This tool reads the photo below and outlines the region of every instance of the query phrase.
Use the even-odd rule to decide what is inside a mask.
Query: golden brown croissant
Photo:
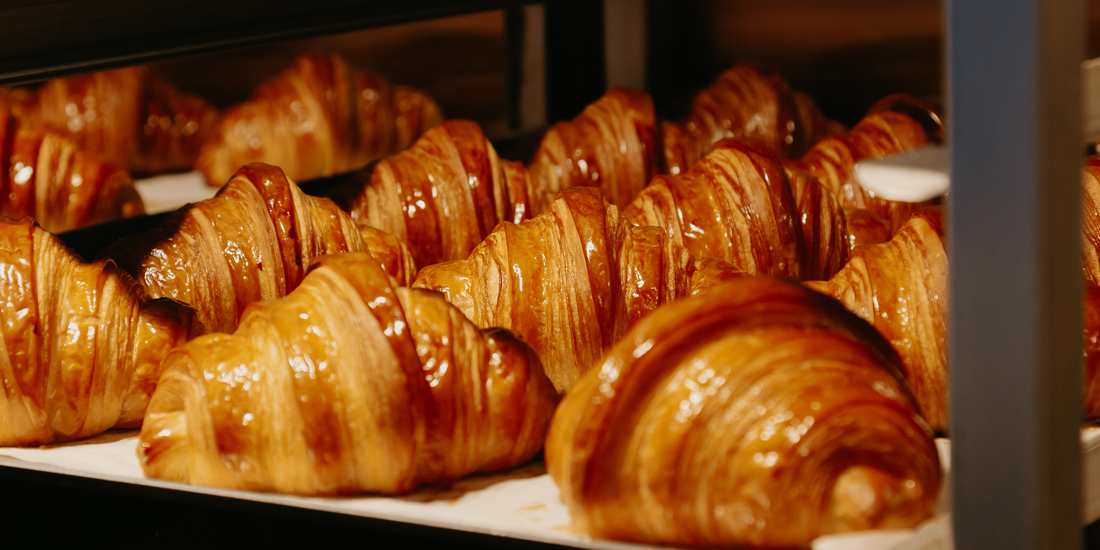
[[[1087,279],[1084,300],[1085,317],[1084,327],[1084,355],[1086,368],[1085,375],[1085,418],[1089,420],[1100,418],[1100,286]]]
[[[258,86],[249,101],[226,110],[203,143],[195,165],[213,186],[226,181],[238,167],[251,162],[262,162],[280,166],[290,178],[300,181],[359,168],[372,160],[407,148],[421,133],[442,119],[438,104],[420,92],[403,86],[392,86],[383,76],[350,68],[338,55],[303,54],[296,58],[291,67],[275,78]]]
[[[103,155],[108,161],[140,174],[189,169],[193,164],[203,139],[214,123],[217,114],[215,109],[198,97],[178,92],[173,86],[153,75],[147,67],[134,67],[48,81],[39,88],[32,101],[22,109],[29,120],[68,131],[82,149]]]
[[[196,339],[169,356],[140,437],[139,456],[147,476],[208,486],[304,494],[397,493],[411,491],[418,484],[453,480],[473,472],[498,470],[524,463],[540,449],[556,397],[530,349],[503,330],[481,332],[436,293],[392,286],[389,277],[368,253],[321,257],[296,290],[283,299],[250,305],[235,335],[210,335]]]
[[[635,225],[663,227],[672,241],[682,245],[698,257],[714,257],[727,261],[737,269],[752,274],[775,274],[801,279],[809,276],[806,246],[803,242],[796,207],[782,163],[774,152],[758,143],[740,139],[719,141],[706,157],[681,176],[659,176],[623,210],[624,216]]]
[[[827,282],[808,282],[807,286],[834,297],[862,318],[872,323],[897,350],[902,359],[909,383],[929,424],[936,432],[945,432],[948,426],[947,411],[947,371],[946,326],[948,302],[947,255],[941,239],[940,214],[932,211],[921,211],[910,219],[889,242],[858,248],[852,252],[852,258],[840,272]]]
[[[17,122],[3,99],[0,99],[0,215],[16,219],[32,216],[48,231],[60,232],[97,223],[144,213],[144,206],[128,173],[107,162],[97,154],[81,150],[72,139],[56,131]]]
[[[855,162],[865,158],[880,157],[943,141],[943,127],[937,112],[911,96],[899,94],[881,99],[860,122],[846,136],[832,135],[820,140],[801,160],[800,167],[815,176],[836,195],[842,207],[868,209],[888,222],[891,235],[905,223],[917,205],[878,198],[859,184],[854,177]]]
[[[396,281],[401,286],[411,286],[418,272],[417,265],[408,248],[393,235],[377,228],[359,224],[358,228],[366,250],[373,256]]]
[[[528,168],[534,189],[531,198],[534,208],[532,215],[543,212],[550,206],[559,190],[575,186],[598,187],[610,203],[620,207],[626,204],[645,187],[656,172],[655,117],[651,98],[645,93],[617,87],[589,106],[573,121],[557,123],[545,134]]]
[[[628,328],[658,305],[692,293],[692,284],[713,284],[737,275],[730,265],[712,260],[697,262],[686,250],[667,237],[659,228],[630,226],[613,206],[608,204],[595,189],[580,187],[563,190],[547,212],[520,224],[503,223],[472,251],[468,259],[423,267],[413,286],[440,291],[480,328],[501,327],[513,331],[537,352],[557,391],[566,392]]]
[[[369,250],[354,222],[329,199],[307,196],[276,167],[255,163],[241,168],[214,198],[181,208],[148,234],[125,237],[104,252],[143,284],[151,296],[172,298],[194,306],[199,318],[210,331],[232,332],[245,308],[249,303],[283,297],[299,284],[310,261],[317,256],[342,252]],[[397,276],[398,265],[386,265]]]
[[[359,172],[352,184],[354,198],[349,206],[352,218],[360,223],[383,229],[407,244],[418,265],[425,266],[445,261],[462,259],[502,221],[520,222],[531,215],[530,186],[526,171],[520,163],[501,159],[475,122],[450,119],[431,128],[407,150],[385,158]]]
[[[861,225],[854,225],[848,221],[848,212],[840,206],[834,194],[815,177],[797,168],[786,167],[786,173],[796,208],[796,217],[807,252],[805,278],[813,280],[828,280],[848,262],[854,242],[867,236],[868,231],[860,231]]]
[[[735,281],[660,308],[636,325],[565,397],[554,416],[545,447],[546,465],[571,513],[574,525],[591,536],[666,545],[762,548],[809,548],[812,539],[828,533],[862,529],[912,527],[931,515],[942,476],[936,446],[905,383],[897,353],[872,328],[831,299],[767,276]]]
[[[715,143],[723,139],[741,137],[758,140],[785,157],[801,155],[836,125],[828,123],[808,95],[792,93],[784,80],[777,74],[770,74],[749,64],[738,64],[722,73],[715,82],[695,97],[689,118],[681,123],[662,121],[661,126],[664,172],[674,175],[681,175],[707,154]]]
[[[887,242],[891,237],[891,230],[887,221],[870,210],[857,208],[843,208],[846,223],[848,244],[850,250],[854,249],[859,246]]]
[[[53,235],[37,227],[31,220],[20,221],[0,220],[0,325],[3,348],[0,377],[4,390],[0,395],[0,446],[26,446],[87,437],[114,427],[139,426],[161,371],[161,362],[169,350],[201,330],[190,309],[169,300],[150,300],[132,279],[109,262],[83,263]]]
[[[1086,279],[1092,283],[1100,285],[1100,155],[1088,157],[1082,172],[1082,192],[1081,196],[1082,208],[1081,214],[1082,218],[1083,264]]]
[[[1100,156],[1091,156],[1086,161],[1082,173],[1082,226],[1083,266],[1086,282],[1086,290],[1084,298],[1084,353],[1086,365],[1085,392],[1085,415],[1087,419],[1100,419],[1100,285],[1100,244]]]

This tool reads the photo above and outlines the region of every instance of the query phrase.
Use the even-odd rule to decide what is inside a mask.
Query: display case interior
[[[377,71],[394,83],[420,89],[437,103],[443,118],[476,121],[500,159],[532,164],[541,138],[552,124],[573,119],[627,73],[631,83],[648,91],[659,120],[687,121],[693,98],[727,68],[744,61],[781,75],[793,90],[808,94],[827,119],[853,128],[879,99],[893,93],[907,93],[942,113],[951,129],[950,106],[961,104],[946,75],[966,51],[944,20],[970,4],[922,0],[886,3],[863,0],[747,2],[738,0],[698,0],[499,2],[348,2],[324,0],[309,13],[290,3],[170,3],[154,8],[126,0],[106,3],[72,0],[57,3],[0,7],[0,84],[21,84],[35,91],[46,78],[144,64],[185,93],[197,94],[221,111],[247,100],[259,84],[276,77],[303,52],[336,53],[352,68]],[[203,536],[239,539],[238,521],[283,542],[329,522],[342,523],[338,538],[382,532],[385,546],[408,545],[399,538],[501,545],[568,545],[615,548],[635,546],[565,534],[502,529],[510,538],[497,538],[480,518],[451,520],[477,511],[419,511],[408,517],[350,499],[332,503],[273,497],[246,498],[215,490],[175,491],[166,484],[134,478],[129,458],[112,464],[127,471],[104,482],[91,473],[76,481],[65,473],[72,464],[31,453],[5,462],[0,473],[14,492],[43,503],[43,495],[90,500],[107,499],[134,510],[154,527],[142,530],[146,537],[172,536],[194,544]],[[147,233],[163,222],[175,202],[155,213],[65,232],[59,238],[89,261],[121,237]],[[428,488],[425,509],[467,496],[487,499],[495,482],[502,486],[544,476],[539,456],[506,483],[477,479],[452,486],[458,496],[440,497],[448,488]],[[1100,450],[1095,429],[1072,441],[1086,451],[1084,477],[1086,523],[1100,517]],[[346,200],[347,187],[356,182],[358,166],[300,179],[301,190],[309,195]],[[137,180],[138,190],[194,188],[194,194],[165,200],[190,203],[213,195],[217,186],[207,186],[198,172],[175,171],[153,184]],[[646,49],[629,54],[641,60],[642,72],[621,71],[623,59],[608,43],[625,33],[642,32]],[[1100,19],[1100,0],[1087,2],[1087,58],[1100,57]],[[944,492],[924,542],[946,541],[951,534]],[[643,25],[617,29],[616,8],[644,11]],[[530,516],[564,514],[563,507],[532,501],[520,510]],[[1086,530],[1086,545],[1100,548],[1100,522]],[[531,496],[550,496],[552,486],[531,484]],[[941,460],[951,464],[949,446],[940,440]],[[894,542],[916,539],[887,537],[878,547],[891,549]],[[16,461],[43,461],[24,473]],[[200,536],[180,525],[202,521]],[[962,518],[973,523],[973,504],[965,504]],[[69,492],[56,490],[57,484],[77,486]],[[955,15],[956,30],[969,19]],[[290,515],[285,524],[271,516]],[[1042,73],[1029,65],[1027,75]]]

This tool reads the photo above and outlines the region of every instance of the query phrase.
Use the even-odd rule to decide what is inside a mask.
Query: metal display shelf
[[[954,540],[956,548],[1069,549],[1081,547],[1082,469],[1079,435],[1081,408],[1081,287],[1079,209],[1081,117],[1080,64],[1084,60],[1085,0],[944,0],[951,191],[948,238],[951,267],[950,340]],[[309,3],[247,0],[69,0],[49,2],[14,0],[0,6],[0,84],[10,84],[267,41],[344,31],[522,4],[518,1],[318,0]],[[551,59],[589,35],[560,32],[563,20],[548,12],[546,17],[547,95],[558,85],[555,70],[596,87],[640,78],[633,49],[606,45],[616,66],[591,65],[605,69],[603,82],[576,77],[576,55],[569,54],[561,70]],[[643,0],[564,3],[619,15],[608,23],[608,38],[637,40],[637,33],[620,27],[638,19],[622,16],[645,6]],[[570,110],[556,109],[553,96],[547,102],[551,120]]]
[[[0,85],[18,84],[81,72],[89,72],[145,63],[160,59],[267,42],[350,31],[521,5],[531,0],[314,0],[307,2],[288,0],[56,0],[50,1],[14,0],[0,4]]]

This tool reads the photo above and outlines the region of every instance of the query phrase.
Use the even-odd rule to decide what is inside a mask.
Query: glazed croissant
[[[83,263],[51,234],[35,226],[32,220],[0,220],[0,315],[4,361],[0,365],[4,391],[0,396],[0,446],[30,446],[91,436],[113,427],[138,427],[161,372],[161,362],[169,350],[201,330],[190,309],[169,300],[150,300],[132,279],[109,262]]]
[[[628,328],[654,308],[698,289],[738,275],[727,263],[710,260],[698,262],[683,248],[665,236],[659,228],[630,226],[620,215],[617,208],[608,204],[595,189],[580,187],[563,190],[547,212],[520,224],[503,223],[475,248],[468,259],[423,267],[413,286],[438,290],[480,328],[501,327],[513,331],[537,352],[557,391],[565,393]]]
[[[128,168],[130,172],[144,174],[189,169],[194,162],[202,141],[214,123],[217,114],[215,109],[198,97],[178,92],[172,85],[154,76],[147,67],[134,67],[48,81],[39,88],[32,99],[22,110],[29,122],[35,122],[68,131],[82,149],[100,154],[113,164]]]
[[[329,199],[307,196],[276,167],[255,163],[241,168],[214,198],[180,208],[150,233],[126,237],[103,252],[143,284],[151,296],[172,298],[193,306],[204,325],[212,331],[231,332],[236,328],[239,316],[249,303],[283,297],[299,284],[310,261],[317,256],[342,252],[368,250],[367,244],[353,221]],[[414,267],[394,264],[387,265],[395,276],[402,270],[407,278],[416,272]],[[375,246],[385,246],[385,240],[371,239]],[[405,255],[398,251],[390,257],[405,259]]]
[[[1085,313],[1084,322],[1084,339],[1085,379],[1085,419],[1090,420],[1100,419],[1100,287],[1088,279],[1084,299]]]
[[[883,243],[891,239],[892,232],[888,222],[880,216],[869,210],[857,208],[842,208],[847,230],[847,241],[850,250],[863,245]]]
[[[796,206],[796,213],[807,250],[807,280],[826,280],[834,276],[849,260],[851,251],[859,246],[882,243],[890,240],[892,233],[888,224],[882,217],[869,210],[861,208],[841,207],[836,195],[815,177],[799,168],[799,164],[784,160],[786,171]]]
[[[1086,161],[1082,173],[1082,221],[1083,267],[1086,280],[1084,330],[1084,353],[1086,366],[1085,391],[1086,419],[1100,418],[1100,285],[1100,215],[1100,156],[1091,156]]]
[[[376,228],[359,224],[358,229],[366,250],[379,262],[390,276],[401,286],[411,286],[418,272],[417,265],[409,249],[392,234]]]
[[[16,219],[32,216],[48,231],[60,232],[101,222],[144,213],[144,206],[128,173],[110,164],[97,154],[81,150],[72,139],[56,131],[17,122],[4,100],[0,98],[0,215]]]
[[[863,218],[855,217],[855,224],[849,222],[849,210],[843,209],[833,193],[821,184],[817,178],[796,168],[787,167],[785,171],[795,205],[795,213],[807,255],[803,276],[811,280],[822,280],[829,279],[846,264],[857,241],[864,240],[871,236],[871,232],[861,230],[864,225]]]
[[[146,476],[207,486],[316,495],[370,492],[396,493],[409,492],[419,484],[453,480],[473,472],[505,469],[525,462],[539,450],[557,398],[530,349],[503,330],[481,332],[436,293],[394,287],[387,275],[369,254],[359,253],[318,258],[299,287],[281,300],[252,304],[235,334],[200,337],[170,355],[141,432],[138,453]]]
[[[353,220],[391,233],[408,246],[417,264],[425,266],[445,261],[463,259],[502,221],[520,222],[531,215],[530,182],[522,164],[501,159],[475,122],[450,119],[430,129],[407,150],[385,158],[359,172],[352,184],[354,198],[348,207]]]
[[[809,548],[812,539],[828,533],[861,529],[913,527],[931,515],[942,476],[933,437],[905,383],[897,353],[871,327],[831,299],[767,276],[740,279],[662,307],[637,324],[564,398],[553,418],[545,449],[547,467],[572,515],[574,526],[591,536],[663,545],[763,548]]]
[[[938,114],[927,105],[910,96],[898,94],[881,99],[870,111],[846,136],[832,135],[820,140],[802,159],[798,166],[816,177],[836,195],[842,207],[868,209],[885,220],[892,235],[907,221],[915,208],[914,204],[881,199],[860,185],[854,178],[854,167],[856,162],[865,158],[880,157],[943,141],[943,126]]]
[[[911,387],[930,426],[937,432],[945,432],[948,426],[947,409],[947,375],[946,324],[948,309],[947,255],[940,234],[942,230],[942,214],[925,210],[914,215],[889,242],[855,249],[848,264],[831,280],[805,283],[811,288],[834,297],[859,316],[875,326],[900,354]]]
[[[608,92],[599,100],[591,104],[573,121],[557,123],[546,132],[528,168],[534,189],[531,198],[534,207],[533,216],[549,208],[559,190],[575,186],[598,187],[612,205],[622,207],[647,185],[656,172],[655,117],[652,101],[648,94],[624,88],[616,88]]]
[[[1081,196],[1082,208],[1081,214],[1082,221],[1083,265],[1086,279],[1093,284],[1100,285],[1100,155],[1088,157],[1082,172],[1082,192]]]
[[[698,257],[714,257],[727,261],[737,269],[752,274],[777,274],[801,280],[809,276],[807,253],[796,214],[797,210],[783,165],[775,152],[755,142],[741,139],[719,141],[706,157],[681,176],[657,176],[623,211],[623,215],[634,225],[662,227],[672,241],[683,246]]]
[[[303,54],[296,58],[291,67],[274,79],[259,85],[249,101],[226,110],[203,143],[195,165],[213,186],[226,181],[238,167],[251,162],[262,162],[280,166],[290,178],[300,181],[359,168],[372,160],[407,148],[421,133],[442,119],[438,104],[421,92],[402,86],[392,86],[383,76],[350,68],[338,55]]]
[[[669,174],[680,176],[710,151],[712,145],[723,139],[741,137],[758,140],[784,157],[799,156],[824,136],[827,131],[840,129],[838,124],[827,122],[809,95],[792,93],[787,84],[778,74],[770,74],[749,64],[738,64],[722,73],[714,82],[695,97],[689,118],[681,123],[661,121],[664,171]]]

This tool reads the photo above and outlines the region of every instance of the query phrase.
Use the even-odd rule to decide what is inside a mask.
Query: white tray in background
[[[143,478],[136,454],[137,433],[133,431],[115,431],[78,442],[34,448],[0,448],[0,467],[24,469],[89,478],[124,484],[152,487],[364,517],[567,546],[597,549],[642,549],[650,546],[591,539],[573,530],[567,509],[560,500],[558,490],[539,462],[503,474],[472,476],[458,481],[448,487],[427,487],[403,497],[360,496],[335,498],[307,497],[206,488]],[[950,547],[949,504],[943,499],[934,518],[916,530],[871,532],[823,537],[814,542],[814,550],[930,550]],[[947,440],[937,440],[944,466],[945,474],[949,473]]]
[[[191,172],[164,174],[143,179],[135,180],[135,186],[144,203],[147,215],[173,211],[186,204],[197,202],[213,197],[219,188],[207,184],[203,175],[197,171]]]

